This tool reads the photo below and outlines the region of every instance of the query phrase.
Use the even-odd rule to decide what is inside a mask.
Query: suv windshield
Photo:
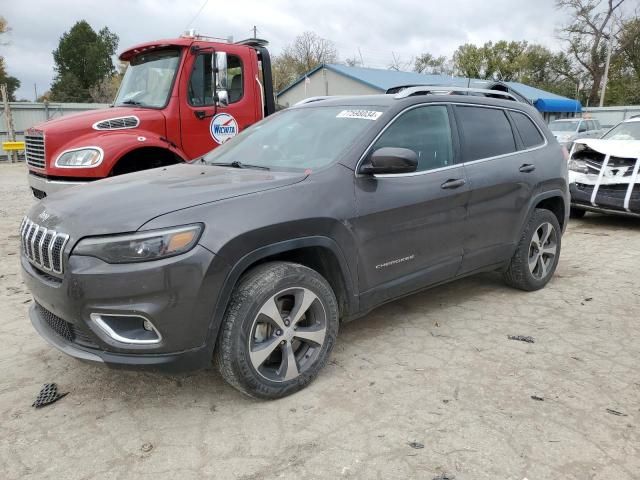
[[[161,108],[166,105],[177,69],[180,56],[180,50],[161,50],[139,55],[132,59],[125,73],[116,99],[114,103],[116,106],[131,105],[156,108]]]
[[[578,128],[578,121],[567,122],[563,121],[554,121],[549,124],[549,129],[554,132],[575,132]]]
[[[267,168],[275,170],[293,170],[316,169],[331,164],[363,132],[372,127],[385,109],[381,107],[351,107],[345,106],[297,108],[283,111],[246,130],[206,155],[203,159],[204,163],[215,164],[244,165],[248,167]]]
[[[614,127],[605,134],[602,138],[612,140],[640,140],[640,122],[634,122],[629,122],[621,123]]]

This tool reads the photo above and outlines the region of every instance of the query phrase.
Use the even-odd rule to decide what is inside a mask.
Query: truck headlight
[[[193,248],[199,239],[202,229],[202,224],[195,224],[186,226],[121,235],[114,235],[86,238],[80,241],[74,249],[71,255],[88,256],[95,257],[112,264],[143,262],[165,258],[185,253]]]
[[[572,171],[585,174],[589,173],[589,170],[586,163],[583,161],[573,159],[569,161],[568,165],[568,169]]]
[[[96,167],[102,162],[103,156],[103,150],[97,147],[89,147],[66,151],[59,155],[55,162],[55,167],[68,168],[79,168]]]

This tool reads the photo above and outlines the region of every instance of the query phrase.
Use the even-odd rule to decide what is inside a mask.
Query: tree
[[[8,75],[4,57],[0,56],[0,84],[7,84],[7,93],[9,101],[16,101],[15,93],[20,86],[20,81],[15,77]],[[10,31],[7,20],[4,17],[0,16],[0,36],[5,34]],[[0,45],[5,45],[8,42],[0,41]]]
[[[322,64],[335,63],[338,61],[338,53],[334,43],[331,41],[323,38],[311,31],[307,31],[296,37],[292,44],[288,45],[281,54],[274,58],[272,66],[275,90],[279,91],[309,71]]]
[[[51,99],[57,101],[88,102],[92,100],[90,89],[115,73],[112,57],[115,53],[119,40],[118,36],[105,27],[96,33],[86,21],[80,20],[69,31],[64,33],[60,39],[58,47],[53,53],[56,75],[51,88]]]
[[[640,18],[634,18],[623,23],[619,34],[618,41],[620,52],[618,56],[612,61],[609,73],[609,81],[607,87],[606,98],[610,104],[625,105],[640,103]]]
[[[617,36],[620,32],[619,27],[615,25],[615,15],[626,0],[556,0],[556,7],[567,12],[571,16],[568,24],[562,28],[560,37],[567,45],[568,53],[575,62],[578,70],[582,70],[586,75],[588,93],[587,98],[589,105],[597,105],[599,100],[599,94],[604,74],[609,35]],[[612,53],[612,62],[616,62],[619,55],[619,50]]]
[[[418,73],[438,75],[449,75],[453,74],[452,66],[446,56],[442,56],[436,57],[429,53],[425,52],[416,57],[413,70]]]
[[[454,69],[458,74],[468,78],[485,78],[485,61],[483,49],[472,44],[465,44],[458,47],[454,53],[453,56]]]

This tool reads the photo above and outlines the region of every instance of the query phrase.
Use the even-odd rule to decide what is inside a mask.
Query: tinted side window
[[[453,152],[450,127],[447,109],[445,106],[427,106],[412,109],[398,117],[374,144],[372,151],[384,147],[393,147],[406,148],[415,151],[418,158],[418,166],[417,171],[424,171],[447,166],[453,164]]]
[[[190,105],[195,106],[209,106],[214,105],[214,86],[212,82],[212,53],[204,53],[198,55],[194,63],[189,84],[188,96]],[[234,103],[240,100],[243,95],[243,74],[241,61],[238,56],[228,55],[227,66],[227,84],[229,99],[229,103]]]
[[[517,151],[511,126],[504,111],[500,109],[477,107],[458,106],[456,117],[461,125],[463,140],[464,161],[469,161],[511,153]]]
[[[534,123],[527,115],[517,112],[511,111],[510,114],[514,122],[522,140],[525,149],[534,147],[544,143],[544,138]]]

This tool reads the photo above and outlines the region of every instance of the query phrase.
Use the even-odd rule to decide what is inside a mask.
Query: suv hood
[[[42,200],[31,209],[28,216],[33,221],[44,227],[66,233],[77,239],[86,236],[120,233],[136,231],[144,224],[157,216],[190,207],[290,185],[306,179],[304,173],[276,172],[193,164],[181,164],[114,177],[63,190]]]

